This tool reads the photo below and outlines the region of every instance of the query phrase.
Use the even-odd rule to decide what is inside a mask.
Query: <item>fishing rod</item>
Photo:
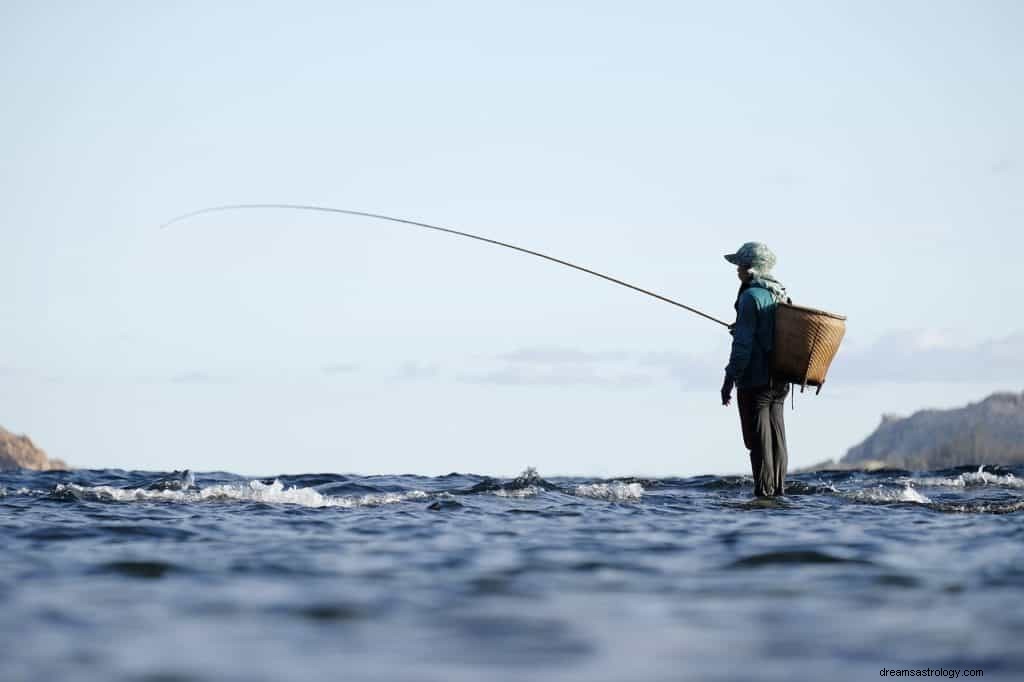
[[[472,239],[514,250],[548,260],[592,275],[652,297],[684,309],[728,328],[730,324],[696,309],[664,296],[618,279],[570,262],[529,249],[508,243],[469,233],[412,220],[361,211],[311,205],[267,203],[269,204],[238,204],[222,205],[204,208],[177,216],[161,225],[161,229],[197,216],[214,212],[255,209],[272,209],[299,210],[332,213],[376,219],[415,226]]]

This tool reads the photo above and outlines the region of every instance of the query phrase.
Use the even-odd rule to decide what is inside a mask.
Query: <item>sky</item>
[[[532,465],[543,475],[676,476],[747,471],[737,414],[717,397],[731,339],[721,326],[680,309],[552,263],[477,242],[369,219],[282,211],[219,212],[160,229],[173,216],[216,204],[270,202],[315,204],[387,214],[481,234],[567,259],[731,320],[736,270],[721,258],[747,241],[765,241],[779,257],[775,272],[797,303],[847,315],[847,334],[821,395],[798,393],[786,412],[791,467],[840,457],[874,430],[883,415],[961,406],[997,391],[1024,391],[1024,329],[1019,255],[1024,249],[1024,8],[1017,2],[348,2],[5,2],[0,3],[0,244],[0,424],[77,467],[220,470],[252,475],[307,472],[444,474],[452,471],[511,476]]]

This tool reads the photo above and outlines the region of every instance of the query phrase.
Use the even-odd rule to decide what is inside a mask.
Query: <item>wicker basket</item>
[[[783,303],[778,303],[776,310],[774,345],[772,356],[772,375],[773,379],[801,385],[802,389],[808,385],[816,386],[819,393],[826,377],[827,372],[845,334],[845,317],[834,313]]]

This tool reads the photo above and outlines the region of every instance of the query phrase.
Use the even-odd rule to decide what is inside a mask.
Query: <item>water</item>
[[[1018,679],[1024,668],[1024,469],[977,467],[932,472],[829,472],[791,476],[788,496],[781,500],[753,501],[750,477],[710,476],[654,480],[543,479],[530,469],[514,481],[458,474],[440,477],[307,475],[252,480],[226,473],[162,473],[114,471],[0,473],[0,680],[481,680],[876,679],[880,669],[982,669],[988,679]]]

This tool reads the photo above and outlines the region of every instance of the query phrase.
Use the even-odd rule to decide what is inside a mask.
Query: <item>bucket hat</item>
[[[725,260],[733,264],[757,269],[766,273],[772,270],[777,260],[775,255],[764,243],[756,242],[746,242],[734,253],[724,255]]]

